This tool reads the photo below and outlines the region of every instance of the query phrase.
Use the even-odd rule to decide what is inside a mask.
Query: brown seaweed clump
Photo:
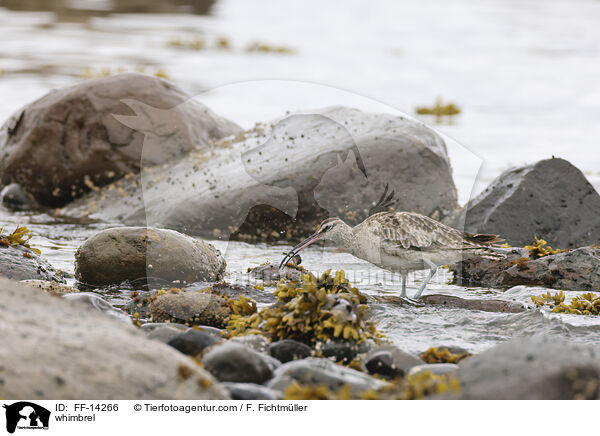
[[[430,364],[439,363],[457,363],[465,358],[470,356],[471,354],[467,352],[461,353],[453,353],[446,347],[438,348],[440,347],[433,347],[420,354],[420,358],[425,362]]]
[[[435,116],[438,121],[445,116],[454,116],[460,114],[461,112],[460,108],[452,102],[444,105],[440,97],[438,97],[434,106],[422,106],[415,109],[416,113],[420,115],[431,115]]]
[[[421,400],[436,395],[455,395],[460,393],[460,382],[456,377],[447,375],[434,375],[429,370],[414,375],[410,375],[378,390],[367,390],[353,395],[350,385],[343,385],[339,390],[335,391],[324,385],[301,385],[297,381],[288,386],[284,392],[283,400],[403,400]]]
[[[312,346],[317,342],[341,338],[359,343],[369,338],[378,338],[383,336],[371,322],[365,320],[366,307],[366,298],[346,280],[344,271],[337,271],[333,277],[328,269],[319,279],[307,274],[303,275],[301,282],[285,280],[280,281],[274,294],[278,300],[275,304],[248,315],[233,313],[227,326],[228,334],[232,336],[251,334],[262,334],[274,341],[285,339],[293,339]]]
[[[549,291],[540,297],[536,296],[531,297],[532,301],[539,307],[550,307],[554,313],[564,313],[582,315],[600,315],[600,296],[591,292],[585,293],[580,296],[575,296],[569,305],[564,302],[565,296],[563,291],[553,294],[552,295]]]
[[[33,236],[27,227],[23,226],[17,226],[13,233],[9,235],[2,235],[2,228],[0,228],[0,246],[22,246],[27,248],[39,255],[41,254],[40,249],[32,248],[28,242]]]
[[[335,391],[331,390],[327,385],[302,385],[295,381],[285,389],[283,399],[286,400],[296,401],[303,400],[351,400],[357,398],[353,398],[350,385],[342,385],[339,390]]]
[[[543,239],[539,239],[536,235],[535,242],[531,245],[524,246],[529,251],[531,259],[537,259],[546,256],[553,255],[564,252],[569,251],[565,249],[554,249],[546,243],[548,242]]]

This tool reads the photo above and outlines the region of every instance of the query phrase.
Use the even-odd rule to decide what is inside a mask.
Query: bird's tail
[[[474,244],[485,246],[492,246],[500,244],[506,241],[498,235],[492,234],[475,234],[464,232],[463,236],[465,240]]]

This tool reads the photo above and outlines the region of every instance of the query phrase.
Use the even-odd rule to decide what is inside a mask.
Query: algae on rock
[[[292,339],[311,345],[317,342],[340,338],[357,342],[362,342],[369,338],[378,338],[382,336],[373,323],[365,320],[366,306],[366,297],[350,284],[345,277],[344,271],[338,271],[331,277],[329,269],[318,279],[308,274],[304,275],[301,282],[281,280],[274,294],[278,300],[275,304],[248,315],[234,312],[227,327],[230,336],[250,334],[262,334],[268,336],[271,340]],[[240,306],[245,307],[242,301]]]

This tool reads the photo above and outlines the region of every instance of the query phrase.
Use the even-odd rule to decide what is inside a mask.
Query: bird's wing
[[[462,232],[447,226],[423,215],[405,212],[378,213],[370,218],[370,227],[374,235],[380,239],[382,250],[387,253],[393,255],[403,250],[416,250],[425,251],[438,248],[455,249],[462,249],[466,248]]]

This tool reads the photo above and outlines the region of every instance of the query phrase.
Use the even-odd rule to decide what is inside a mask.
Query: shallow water
[[[600,135],[600,61],[600,2],[589,0],[478,1],[370,2],[368,11],[359,0],[346,1],[343,8],[314,0],[307,0],[299,7],[290,2],[276,9],[268,1],[219,0],[214,16],[168,15],[116,15],[77,22],[57,21],[53,13],[20,13],[0,9],[0,121],[50,89],[75,83],[106,68],[112,71],[142,68],[151,73],[163,70],[178,84],[216,111],[246,127],[282,115],[285,111],[345,103],[374,111],[413,113],[415,106],[432,104],[437,96],[456,102],[464,111],[450,123],[433,125],[447,139],[461,204],[508,167],[556,155],[567,159],[584,171],[596,188],[600,187],[600,154],[596,152]],[[403,348],[419,352],[434,344],[455,344],[476,352],[511,337],[541,332],[558,333],[586,342],[600,342],[599,317],[553,314],[535,311],[518,314],[490,313],[434,307],[415,307],[388,302],[372,304],[372,315],[384,332]],[[73,274],[74,251],[89,235],[118,223],[81,224],[62,222],[44,214],[19,214],[0,209],[0,225],[10,231],[18,224],[27,224],[35,235],[32,242],[54,266]],[[399,278],[341,252],[312,248],[305,251],[303,265],[313,271],[344,269],[357,288],[370,295],[398,295]],[[246,282],[245,271],[266,261],[277,262],[290,246],[216,242],[227,258],[229,282]],[[520,288],[504,294],[496,290],[448,286],[449,274],[442,269],[427,290],[470,298],[493,297],[529,303],[531,295],[539,295],[544,289]],[[292,54],[248,53],[245,48],[255,41],[292,49]],[[169,47],[169,41],[203,39],[209,48],[197,51]],[[416,291],[424,273],[416,273],[410,276],[409,293]],[[230,49],[215,48],[218,37],[228,38]],[[124,295],[112,292],[107,299],[121,305]]]
[[[429,306],[421,307],[403,304],[393,297],[398,296],[401,290],[399,277],[352,256],[329,247],[310,247],[302,252],[302,265],[317,274],[330,268],[334,270],[344,269],[348,279],[365,294],[379,297],[386,296],[386,302],[370,302],[370,316],[387,337],[406,350],[420,352],[434,345],[459,345],[475,353],[515,336],[539,333],[560,334],[578,341],[590,343],[600,343],[600,317],[557,314],[534,310],[517,314],[495,313]],[[47,215],[12,214],[0,208],[0,226],[10,230],[18,224],[27,225],[35,235],[31,242],[32,246],[42,249],[42,255],[56,267],[72,274],[75,251],[87,238],[100,230],[118,224],[73,224],[57,221]],[[282,259],[283,253],[290,250],[290,245],[254,244],[235,242],[211,241],[224,255],[227,262],[226,281],[235,284],[250,284],[263,283],[249,277],[247,269],[268,262],[277,263]],[[452,274],[441,268],[424,293],[440,293],[469,298],[494,298],[521,302],[532,306],[530,297],[548,291],[542,288],[516,287],[504,293],[498,290],[481,288],[466,288],[448,284]],[[128,300],[130,289],[112,289],[108,291],[95,291],[117,306],[124,306]],[[415,272],[409,276],[408,295],[414,294],[425,276],[425,272]],[[566,291],[567,299],[580,293]],[[273,292],[274,287],[265,286],[265,293]],[[66,280],[71,284],[76,281],[71,277]]]

